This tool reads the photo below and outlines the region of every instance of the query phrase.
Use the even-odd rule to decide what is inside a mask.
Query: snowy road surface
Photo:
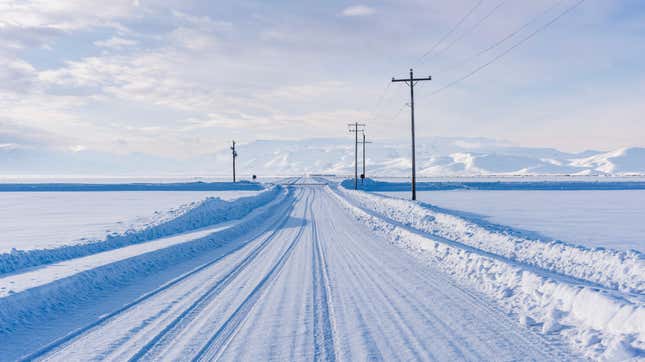
[[[546,339],[512,320],[489,300],[458,285],[446,275],[420,262],[401,249],[391,244],[348,215],[326,186],[294,186],[294,198],[287,210],[249,242],[217,259],[211,260],[91,323],[34,351],[24,358],[65,361],[92,360],[363,360],[560,360],[573,358],[563,345]]]

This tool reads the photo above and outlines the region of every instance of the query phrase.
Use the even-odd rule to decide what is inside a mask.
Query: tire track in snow
[[[280,258],[238,307],[211,337],[206,344],[197,354],[192,361],[209,361],[216,360],[220,354],[224,351],[230,341],[235,335],[245,320],[248,315],[269,285],[276,279],[286,262],[292,254],[295,247],[303,235],[307,221],[307,214],[311,215],[311,196],[308,196],[305,202],[305,216],[297,234]]]
[[[181,331],[190,326],[191,322],[197,318],[210,304],[219,294],[226,287],[242,272],[250,265],[283,228],[286,223],[289,219],[287,211],[286,215],[269,236],[264,240],[255,248],[227,274],[214,285],[205,293],[203,294],[154,337],[142,348],[133,356],[128,361],[137,361],[141,359],[151,360],[155,360],[155,356],[159,357],[159,353],[160,347],[166,345],[174,339]]]
[[[384,360],[384,356],[382,351],[383,347],[391,349],[392,347],[387,339],[383,341],[382,346],[377,342],[368,325],[369,314],[378,317],[378,313],[369,299],[363,291],[361,285],[352,288],[353,293],[347,293],[348,303],[343,304],[350,309],[346,311],[345,317],[350,318],[354,318],[357,323],[360,334],[362,345],[365,354],[361,357],[352,355],[352,344],[345,337],[345,344],[342,350],[347,353],[343,356],[349,360],[357,360],[361,358],[367,360]],[[337,227],[336,221],[331,214],[329,208],[323,208],[325,215],[324,219],[328,221],[327,230],[331,235],[341,235],[343,229]],[[345,269],[344,282],[354,282],[358,280],[359,276],[353,264],[348,262]],[[336,258],[336,265],[340,265],[341,260],[348,258],[345,252],[344,243],[333,244],[337,250],[330,249],[330,252],[337,251],[334,255]],[[384,326],[380,319],[371,319],[369,322],[371,324],[377,323],[379,330],[383,330]],[[330,240],[330,248],[332,243],[336,242],[336,240]]]
[[[245,242],[238,247],[180,276],[145,294],[131,302],[114,311],[99,318],[95,321],[64,336],[48,344],[37,351],[25,356],[20,359],[20,361],[33,361],[44,357],[53,352],[64,350],[70,345],[78,339],[92,331],[106,324],[146,301],[174,287],[216,264],[228,256],[238,251],[249,243]],[[288,216],[295,206],[296,201],[291,196],[287,196],[283,201],[288,202],[283,216],[263,230],[274,230],[269,236],[250,252],[253,253],[259,248],[263,248],[277,234],[279,227],[275,228],[276,225],[284,225],[288,219]],[[252,236],[250,240],[255,239]],[[233,270],[237,269],[237,265]]]
[[[366,293],[365,288],[371,291],[376,291],[376,283],[369,276],[374,275],[374,271],[369,269],[364,265],[365,261],[363,253],[358,254],[349,247],[353,244],[354,233],[350,233],[346,228],[333,228],[339,231],[336,235],[340,237],[343,241],[336,244],[339,254],[344,261],[346,270],[351,273],[351,280],[357,285],[353,289],[359,299],[352,304],[363,306],[355,311],[360,323],[363,327],[361,332],[365,337],[366,346],[370,359],[377,355],[376,359],[387,359],[387,355],[383,355],[380,349],[370,333],[360,310],[364,309],[366,313],[376,316],[380,316],[378,322],[380,331],[387,329],[388,324],[397,329],[397,336],[405,341],[405,346],[411,350],[415,360],[421,360],[422,358],[416,349],[420,346],[420,342],[416,337],[409,327],[402,323],[402,317],[392,307],[389,302],[383,302],[382,298],[374,299],[381,296],[373,294],[369,295]],[[397,348],[387,339],[381,340],[381,346],[384,351],[391,351]],[[384,313],[373,308],[376,304],[381,305],[388,310],[389,313]],[[326,209],[329,216],[327,219],[331,224],[336,223],[327,207]],[[428,357],[432,357],[431,353],[428,353]],[[378,263],[374,265],[380,265],[380,261]],[[414,344],[415,348],[411,348]]]
[[[334,335],[334,324],[330,298],[331,296],[328,269],[325,254],[318,235],[317,224],[312,212],[312,245],[313,243],[312,264],[313,298],[314,330],[314,359],[322,361],[336,361],[338,355]]]
[[[509,338],[508,343],[499,346],[499,352],[506,351],[510,354],[505,358],[512,358],[524,354],[554,360],[570,358],[562,349],[543,338],[521,327],[496,308],[492,307],[491,302],[453,283],[449,283],[449,290],[459,289],[460,293],[447,293],[442,286],[450,280],[439,271],[429,272],[425,269],[406,268],[403,263],[399,268],[395,254],[378,246],[374,248],[365,245],[363,240],[369,240],[370,230],[359,224],[359,229],[343,227],[343,219],[337,216],[341,210],[335,211],[330,205],[325,210],[332,225],[331,229],[341,231],[339,239],[345,242],[334,244],[341,250],[338,255],[345,260],[347,271],[352,274],[358,285],[374,292],[368,300],[385,308],[388,323],[398,331],[398,336],[417,358],[413,346],[422,348],[422,352],[430,354],[423,358],[442,359],[432,354],[455,353],[465,360],[479,360],[491,358],[489,345],[491,332],[496,331]],[[474,334],[466,343],[460,343],[463,332],[455,325],[451,325],[452,315],[464,315],[456,320],[463,319],[472,321],[472,326],[467,328]],[[427,340],[419,342],[416,335],[429,327],[434,337],[439,339],[431,351],[427,350]],[[444,301],[435,305],[423,303],[430,298]],[[430,284],[430,289],[416,287],[420,280]],[[410,314],[417,316],[418,320],[409,319]],[[505,359],[504,354],[498,354],[496,358]],[[357,294],[361,294],[360,288],[355,288]],[[332,226],[336,222],[342,223],[337,226]],[[424,295],[417,294],[424,289]],[[494,323],[481,323],[487,320]],[[380,343],[388,344],[387,340]],[[410,344],[415,339],[417,343]],[[505,341],[497,340],[499,344]],[[369,304],[364,306],[369,309]]]

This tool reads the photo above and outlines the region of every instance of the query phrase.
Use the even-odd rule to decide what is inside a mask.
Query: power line
[[[430,50],[423,54],[419,61],[421,61],[432,52],[464,23],[482,4],[484,0],[480,0],[474,4],[472,8],[460,18],[458,22],[433,45]],[[473,26],[455,40],[446,47],[449,48],[466,35],[471,32],[488,18],[508,0],[503,0]],[[389,81],[387,85],[379,97],[368,119],[374,120],[377,116],[385,96],[391,85]],[[444,48],[434,55],[444,53],[447,49]],[[397,119],[404,107],[402,107],[397,113],[396,117]]]
[[[530,19],[529,21],[522,24],[522,25],[498,40],[487,47],[468,57],[457,61],[451,66],[440,70],[443,72],[460,67],[461,65],[465,64],[478,57],[490,51],[495,49],[527,28],[545,15],[547,14],[564,2],[566,0],[558,0],[548,7],[546,9]]]
[[[376,118],[377,111],[379,110],[382,103],[388,90],[390,89],[392,83],[388,82],[386,86],[377,99],[377,101],[372,109],[372,110],[368,119],[372,120]]]
[[[483,0],[479,0],[451,29],[447,32],[425,53],[420,57],[418,61],[421,64],[425,63],[424,59],[433,52],[437,47],[457,30],[475,11],[483,2]]]
[[[468,73],[432,92],[428,96],[428,98],[434,96],[459,83],[471,77],[480,71],[494,63],[539,33],[547,28],[561,18],[582,4],[586,0],[580,0],[564,10],[551,20],[536,29],[504,51],[485,63],[477,67]]]
[[[434,56],[438,56],[444,53],[448,50],[460,40],[471,33],[484,22],[489,18],[506,3],[509,1],[507,0],[502,0],[494,7],[484,16],[478,20],[475,24],[459,35],[455,38],[447,45],[439,50]]]
[[[395,115],[395,116],[392,117],[393,120],[397,120],[400,116],[405,108],[409,106],[409,104],[408,103],[404,103],[399,109]]]

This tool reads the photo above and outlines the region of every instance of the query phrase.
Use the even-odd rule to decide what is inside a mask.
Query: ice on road
[[[391,244],[348,215],[325,186],[296,186],[295,197],[288,211],[258,237],[222,258],[187,274],[74,334],[56,341],[26,358],[64,361],[91,360],[357,360],[559,360],[572,358],[565,349],[513,321],[490,300],[461,287],[440,271],[423,264],[401,249]]]

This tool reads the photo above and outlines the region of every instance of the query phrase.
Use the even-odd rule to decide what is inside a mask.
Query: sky
[[[243,143],[261,139],[299,139],[315,137],[347,137],[347,122],[365,122],[371,139],[409,138],[409,89],[402,83],[391,83],[392,76],[405,77],[413,66],[416,75],[433,77],[415,87],[417,134],[421,137],[439,136],[482,137],[509,141],[522,146],[554,147],[564,151],[607,150],[630,146],[645,146],[645,3],[639,0],[587,0],[549,26],[545,25],[579,0],[466,0],[432,1],[415,0],[317,1],[285,0],[260,1],[126,0],[96,1],[0,0],[0,148],[60,149],[75,152],[88,150],[113,154],[137,153],[184,158],[210,153],[227,146],[233,138]],[[447,88],[442,88],[502,54],[506,54],[470,77]],[[536,34],[518,46],[514,45],[537,30]]]

